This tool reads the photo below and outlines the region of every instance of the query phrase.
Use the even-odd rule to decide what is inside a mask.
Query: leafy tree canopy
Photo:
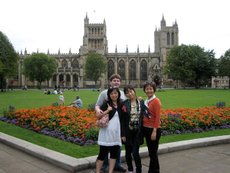
[[[39,87],[41,87],[41,83],[50,79],[55,71],[56,71],[57,65],[56,61],[54,58],[50,57],[45,54],[41,53],[35,53],[29,56],[30,57],[25,58],[24,63],[24,71],[25,75],[32,81],[36,81],[35,80],[39,82]]]
[[[89,53],[86,59],[85,67],[85,71],[86,77],[96,82],[95,83],[95,84],[102,75],[106,70],[106,62],[104,58],[103,59],[102,55],[95,52],[89,52]]]
[[[219,75],[222,76],[229,76],[230,78],[230,49],[226,51],[224,55],[225,56],[221,56],[220,58],[219,65]]]
[[[12,77],[16,75],[17,74],[18,60],[18,56],[9,40],[8,39],[6,35],[4,35],[0,30],[0,86],[2,91],[4,87],[5,88],[6,81],[6,77]]]
[[[216,64],[215,55],[213,51],[214,50],[208,51],[203,51],[205,50],[197,45],[180,45],[182,46],[177,46],[171,49],[167,57],[167,61],[165,71],[165,73],[169,75],[172,79],[181,81],[185,84],[189,85],[193,85],[197,88],[198,88],[202,85],[206,85],[209,81],[210,83],[211,76],[215,75]]]
[[[219,76],[228,76],[230,78],[230,49],[229,49],[225,52],[224,56],[221,56],[220,58],[218,72]],[[229,89],[230,87],[230,80],[229,81]]]

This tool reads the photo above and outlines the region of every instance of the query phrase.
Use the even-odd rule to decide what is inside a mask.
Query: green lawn
[[[197,107],[212,106],[221,101],[226,103],[226,107],[230,105],[230,90],[216,90],[212,89],[200,90],[182,90],[166,89],[157,92],[156,95],[160,98],[162,102],[163,108],[168,108],[191,107],[195,108]],[[0,132],[8,134],[30,142],[59,152],[78,158],[90,156],[98,154],[98,145],[90,146],[86,146],[82,147],[72,143],[66,142],[25,129],[9,124],[0,121]],[[46,106],[58,101],[58,95],[45,95],[42,90],[29,90],[25,91],[19,90],[13,90],[15,91],[3,92],[0,93],[0,115],[2,115],[3,111],[7,110],[9,105],[12,105],[16,107],[16,109],[25,108],[30,108],[37,107]],[[201,133],[187,134],[175,135],[163,136],[160,142],[165,143],[184,140],[206,137],[224,135],[230,135],[230,129],[224,129]],[[67,105],[73,101],[78,94],[81,97],[84,103],[84,107],[88,107],[89,104],[95,103],[98,96],[99,92],[90,90],[82,90],[78,91],[64,91],[65,105]],[[145,98],[145,94],[143,93],[142,89],[137,89],[137,95]]]
[[[59,95],[55,95],[53,94],[47,95],[43,93],[45,91],[41,90],[35,90],[28,90],[27,91],[21,90],[17,90],[6,92],[0,93],[0,114],[5,110],[7,110],[9,105],[12,105],[16,107],[16,109],[25,108],[36,108],[44,106],[52,105],[52,103],[57,102],[58,102],[58,99]],[[65,105],[68,105],[75,100],[76,96],[79,95],[82,99],[84,103],[84,107],[88,107],[89,104],[95,103],[98,96],[99,92],[90,90],[83,90],[83,89],[79,91],[66,90],[64,93],[65,101]]]
[[[230,90],[216,90],[212,89],[196,90],[182,90],[167,89],[156,92],[156,94],[161,100],[163,108],[170,108],[189,107],[198,108],[196,107],[212,106],[221,101],[226,103],[228,107],[230,104]],[[12,105],[16,107],[16,109],[23,108],[35,108],[43,106],[51,105],[53,103],[58,101],[58,95],[49,95],[43,94],[43,90],[29,90],[25,91],[19,90],[13,90],[15,91],[4,92],[0,92],[0,116],[4,110],[7,110],[9,105]],[[75,98],[77,94],[82,98],[83,102],[85,108],[87,108],[89,104],[95,103],[100,92],[89,90],[83,89],[79,91],[74,91],[68,90],[64,92],[65,101],[65,105],[69,105]],[[145,94],[142,89],[136,89],[138,96],[145,98]]]

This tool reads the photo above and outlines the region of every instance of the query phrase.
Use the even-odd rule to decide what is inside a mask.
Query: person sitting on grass
[[[65,106],[64,105],[64,97],[62,92],[60,92],[59,99],[59,105]]]
[[[82,108],[83,107],[83,103],[80,97],[81,96],[76,96],[76,100],[71,103],[70,106],[72,106],[78,108]]]

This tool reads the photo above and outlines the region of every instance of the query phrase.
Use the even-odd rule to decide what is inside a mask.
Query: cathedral
[[[84,88],[91,88],[95,85],[94,81],[91,81],[85,77],[84,67],[86,58],[89,51],[95,51],[100,54],[106,59],[107,65],[106,73],[100,78],[98,82],[101,85],[97,87],[104,88],[109,84],[109,76],[114,73],[118,73],[122,78],[121,85],[131,84],[137,87],[141,87],[145,81],[159,80],[162,85],[170,85],[171,80],[167,76],[163,74],[163,70],[166,63],[167,52],[173,47],[179,45],[179,32],[176,20],[172,26],[166,26],[166,21],[163,15],[160,24],[160,28],[156,28],[154,32],[154,52],[148,47],[148,52],[140,52],[138,46],[136,52],[129,52],[127,45],[126,51],[121,53],[117,51],[117,47],[113,53],[108,52],[108,45],[106,23],[105,19],[102,23],[90,23],[86,13],[84,20],[84,28],[83,43],[79,49],[79,53],[72,53],[70,48],[69,53],[62,54],[59,49],[58,54],[50,54],[48,49],[47,55],[55,58],[58,64],[58,67],[52,78],[48,81],[42,83],[42,86],[48,88],[54,88],[56,85],[64,88],[71,88],[75,87]],[[37,82],[30,81],[22,73],[23,60],[29,55],[25,49],[24,53],[19,53],[20,58],[17,77],[8,81],[8,84],[15,87],[21,87],[25,86],[29,87],[33,87],[37,86]]]

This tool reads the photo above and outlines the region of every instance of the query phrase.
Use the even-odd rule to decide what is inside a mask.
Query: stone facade
[[[71,48],[67,54],[60,53],[60,49],[57,54],[51,54],[47,51],[47,55],[54,57],[58,63],[58,67],[51,80],[47,81],[42,84],[44,87],[53,88],[56,86],[71,88],[75,86],[82,88],[87,88],[94,86],[94,82],[86,79],[84,75],[84,70],[85,60],[89,51],[95,51],[103,56],[106,60],[108,64],[107,72],[103,75],[97,83],[101,83],[99,87],[103,88],[108,85],[108,79],[111,74],[116,73],[120,74],[122,78],[122,85],[131,84],[139,88],[147,80],[151,81],[155,79],[159,79],[163,85],[170,85],[170,80],[162,74],[166,62],[167,52],[173,47],[179,45],[179,32],[176,20],[172,26],[166,26],[166,22],[163,15],[161,22],[161,25],[159,29],[156,28],[154,32],[155,39],[154,37],[155,49],[153,53],[148,46],[148,52],[139,52],[139,48],[138,46],[136,52],[128,52],[128,45],[126,48],[126,52],[120,54],[115,47],[115,53],[108,53],[108,45],[106,25],[105,19],[102,23],[90,23],[87,14],[84,21],[84,29],[83,44],[80,48],[78,54],[71,53]],[[23,60],[29,55],[25,49],[25,53],[20,52],[20,59],[18,69],[18,77],[7,82],[12,86],[23,87],[23,86],[34,87],[38,83],[29,81],[22,73]]]
[[[230,80],[228,76],[220,77],[222,76],[213,76],[211,79],[211,87],[214,88],[229,88],[229,82],[230,84],[229,80]]]

